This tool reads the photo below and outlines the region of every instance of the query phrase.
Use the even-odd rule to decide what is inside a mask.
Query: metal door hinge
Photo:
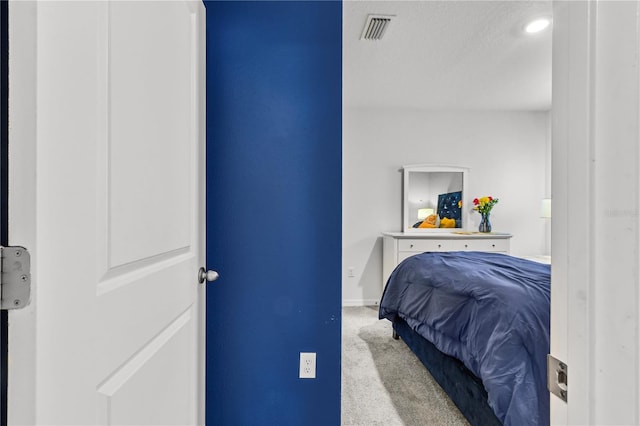
[[[568,388],[568,366],[564,363],[549,354],[547,356],[548,382],[548,388],[551,393],[557,396],[565,402],[567,402]]]
[[[1,292],[0,305],[0,309],[6,310],[23,308],[29,304],[30,298],[31,279],[30,268],[30,255],[26,248],[20,246],[4,247],[0,246],[0,286]]]

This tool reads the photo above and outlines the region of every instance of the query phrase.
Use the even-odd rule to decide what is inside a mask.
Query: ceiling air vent
[[[390,22],[394,15],[368,15],[361,38],[363,40],[379,40],[383,37]]]

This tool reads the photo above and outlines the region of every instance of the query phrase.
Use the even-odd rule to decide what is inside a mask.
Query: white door
[[[552,242],[552,307],[551,354],[568,364],[568,404],[551,395],[551,424],[631,425],[640,423],[640,348],[639,337],[640,315],[639,261],[640,233],[640,38],[640,3],[636,1],[561,1],[554,4],[553,103],[553,144],[552,189],[553,195]]]
[[[10,46],[10,182],[9,243],[28,247],[32,257],[32,296],[30,306],[9,315],[8,424],[190,424],[202,422],[202,296],[196,273],[204,261],[204,7],[201,1],[9,2]]]

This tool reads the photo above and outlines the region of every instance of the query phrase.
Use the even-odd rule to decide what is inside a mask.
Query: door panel
[[[183,2],[159,2],[154,8],[153,20],[148,18],[149,8],[147,3],[114,2],[110,4],[111,13],[108,25],[108,65],[110,73],[107,90],[109,125],[106,144],[108,155],[104,157],[107,175],[101,180],[109,185],[104,192],[107,197],[109,215],[107,219],[109,268],[116,267],[156,256],[171,257],[187,252],[191,244],[191,227],[194,223],[190,213],[194,194],[188,190],[193,180],[193,157],[185,142],[197,135],[191,131],[194,94],[191,89],[191,74],[194,69],[191,49],[191,14]],[[120,173],[111,173],[111,169],[119,169]],[[133,29],[124,32],[121,28]]]
[[[34,30],[17,30],[10,46],[12,76],[12,93],[16,127],[10,138],[14,150],[10,218],[18,218],[10,230],[12,243],[25,244],[32,252],[33,299],[27,310],[11,314],[10,356],[18,361],[9,378],[9,421],[19,423],[60,424],[190,424],[202,420],[198,403],[201,311],[197,270],[204,262],[203,113],[203,64],[204,8],[201,2],[44,2],[33,4],[10,3],[11,22]]]
[[[192,379],[194,374],[191,361],[194,354],[193,338],[188,327],[194,320],[189,310],[179,317],[135,355],[116,369],[114,373],[98,387],[98,408],[97,415],[99,424],[133,424],[137,425],[150,424],[193,424],[192,411],[193,395],[192,391],[193,387]],[[155,386],[161,392],[149,392],[149,386]],[[171,386],[166,386],[169,381]]]
[[[591,1],[587,2],[554,2],[553,109],[553,182],[552,255],[551,354],[568,364],[568,403],[551,395],[551,424],[640,425],[640,348],[638,344],[638,328],[640,321],[638,282],[638,249],[640,245],[639,194],[640,85],[638,66],[640,19],[640,2]]]

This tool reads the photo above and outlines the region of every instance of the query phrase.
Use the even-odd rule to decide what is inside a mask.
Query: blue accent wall
[[[284,2],[206,1],[207,15],[207,267],[218,271],[221,279],[207,285],[207,425],[340,425],[341,271],[342,3],[338,1]],[[298,379],[299,352],[317,352],[317,379]]]

